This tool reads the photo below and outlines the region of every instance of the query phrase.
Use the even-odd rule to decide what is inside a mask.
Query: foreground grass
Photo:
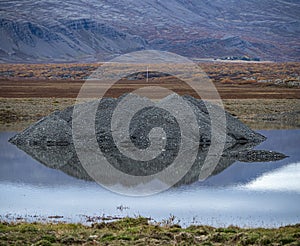
[[[45,224],[37,223],[0,223],[0,245],[175,245],[273,245],[300,245],[300,224],[273,229],[265,229],[261,228],[255,229],[242,229],[237,227],[219,228],[215,228],[207,226],[191,226],[184,229],[177,225],[161,225],[149,223],[148,219],[140,217],[138,218],[125,218],[115,222],[94,224],[90,227],[79,224],[66,224],[62,223],[54,224],[49,223]]]

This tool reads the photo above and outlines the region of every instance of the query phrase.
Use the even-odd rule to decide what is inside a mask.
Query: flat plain
[[[300,127],[300,63],[230,63],[210,62],[198,64],[214,84],[227,110],[254,129],[288,129]],[[0,64],[0,114],[1,130],[8,131],[22,130],[38,119],[53,112],[70,106],[74,103],[83,84],[101,64]],[[161,86],[182,95],[190,95],[199,97],[192,88],[175,77],[170,75],[162,75],[155,72],[148,72],[148,81],[144,71],[131,77],[121,79],[106,92],[105,97],[117,97],[123,94],[128,93],[145,86]],[[110,86],[104,81],[90,85],[91,93],[96,88],[106,88]],[[90,95],[97,98],[96,94]]]

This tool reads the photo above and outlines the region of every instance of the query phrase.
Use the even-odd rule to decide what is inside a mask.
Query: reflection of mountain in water
[[[98,145],[94,148],[100,148],[106,159],[113,166],[124,173],[136,176],[146,176],[155,174],[170,166],[178,154],[181,137],[178,120],[165,110],[161,108],[162,104],[172,103],[176,96],[169,96],[161,101],[160,107],[149,107],[140,111],[132,118],[129,129],[130,141],[140,149],[148,148],[158,135],[150,140],[149,134],[153,128],[160,127],[164,130],[166,139],[164,150],[153,159],[145,161],[138,161],[128,157],[118,150],[113,138],[111,128],[112,114],[121,99],[103,99],[97,107],[95,130]],[[272,161],[282,159],[284,155],[274,152],[251,149],[266,138],[256,133],[226,112],[227,125],[225,129],[226,133],[225,148],[218,163],[208,161],[211,135],[211,127],[207,107],[211,107],[219,110],[221,109],[210,104],[205,105],[201,100],[186,96],[182,98],[192,107],[198,121],[200,136],[200,144],[198,144],[197,157],[193,164],[184,162],[189,160],[182,159],[183,166],[191,166],[184,176],[176,185],[193,183],[199,179],[203,180],[210,176],[215,175],[223,171],[237,160],[245,162]],[[11,142],[46,166],[63,171],[69,175],[83,180],[93,180],[79,160],[78,156],[72,138],[73,106],[62,111],[57,112],[41,120],[24,131],[11,138]],[[125,186],[130,184],[125,180],[121,180],[109,173],[101,173],[107,185],[111,186],[115,185],[114,180]],[[92,156],[98,149],[89,148],[88,143],[93,136],[84,136],[82,140],[81,149],[87,156]],[[94,102],[81,105],[86,112]],[[103,160],[100,158],[91,163],[96,166]],[[124,139],[123,146],[131,148],[128,142]],[[222,127],[217,129],[217,133],[221,135]],[[192,140],[194,132],[187,136]]]

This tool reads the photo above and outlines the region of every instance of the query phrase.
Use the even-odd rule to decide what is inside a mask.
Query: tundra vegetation
[[[105,223],[106,222],[95,223],[90,226],[79,224],[51,223],[28,223],[24,222],[18,223],[8,223],[4,222],[0,223],[0,245],[300,245],[300,226],[299,224],[276,228],[240,228],[235,226],[231,226],[224,228],[217,228],[209,226],[197,225],[191,225],[187,228],[183,228],[177,224],[172,219],[168,219],[160,223],[155,222],[143,217],[138,217],[134,218],[124,218],[116,221]]]

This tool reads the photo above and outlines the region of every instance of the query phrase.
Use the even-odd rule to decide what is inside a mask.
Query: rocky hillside
[[[92,60],[97,59],[101,60],[109,58],[113,54],[120,54],[136,50],[143,49],[147,42],[140,37],[121,32],[110,26],[105,24],[96,22],[89,19],[61,20],[61,25],[56,25],[50,26],[24,20],[18,20],[0,19],[1,37],[0,36],[1,57],[2,61],[38,61],[69,61]]]
[[[5,62],[94,61],[108,59],[115,55],[142,49],[158,49],[171,51],[183,55],[196,58],[232,56],[243,56],[258,57],[264,60],[286,61],[299,60],[300,56],[300,2],[296,0],[217,0],[213,1],[205,0],[126,0],[122,1],[110,0],[69,0],[63,1],[53,0],[27,1],[9,0],[0,2],[0,61]]]

